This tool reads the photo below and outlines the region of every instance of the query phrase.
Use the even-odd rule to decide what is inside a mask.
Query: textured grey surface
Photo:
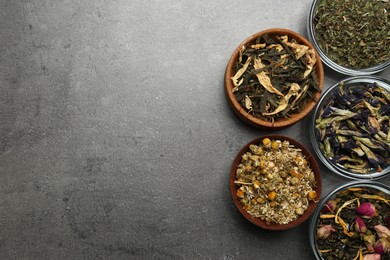
[[[266,133],[243,124],[229,109],[223,91],[223,76],[228,59],[238,44],[255,32],[272,27],[289,28],[306,36],[306,20],[311,0],[275,1],[136,1],[114,0],[79,1],[73,0],[12,1],[2,0],[0,4],[0,259],[312,259],[308,240],[308,222],[290,231],[270,232],[255,227],[243,218],[232,203],[228,186],[228,179],[231,163],[238,150],[249,141]],[[300,123],[278,132],[295,138],[311,148],[307,133],[308,123],[307,118]],[[322,166],[324,194],[347,180],[330,173]],[[326,69],[325,89],[344,77]],[[388,70],[378,75],[390,79]],[[390,185],[389,177],[380,181]]]

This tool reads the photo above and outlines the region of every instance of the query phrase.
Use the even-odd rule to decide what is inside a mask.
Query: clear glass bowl
[[[315,152],[319,158],[322,163],[333,172],[339,175],[352,179],[378,179],[389,175],[390,171],[390,166],[383,169],[379,172],[374,169],[367,173],[357,173],[349,170],[341,165],[335,163],[329,158],[328,158],[320,148],[319,142],[317,138],[316,127],[315,129],[316,122],[322,107],[327,104],[332,97],[334,91],[338,88],[340,84],[347,85],[352,85],[364,83],[376,83],[385,89],[390,93],[390,82],[386,80],[379,77],[373,76],[358,76],[347,78],[335,84],[326,90],[321,97],[316,106],[311,117],[309,133],[311,142]]]
[[[307,27],[308,34],[308,38],[318,53],[323,63],[332,69],[340,73],[351,76],[359,76],[375,74],[386,69],[390,67],[390,59],[382,63],[375,65],[371,67],[359,69],[346,67],[339,64],[332,60],[321,48],[316,37],[315,32],[314,20],[316,9],[318,5],[322,0],[314,0],[311,6],[308,18]]]
[[[390,195],[390,187],[382,183],[367,180],[363,181],[362,180],[356,181],[356,180],[347,183],[337,188],[321,199],[316,209],[310,219],[309,228],[309,237],[310,243],[313,253],[318,260],[322,260],[323,259],[320,254],[317,247],[316,239],[316,235],[318,220],[321,212],[325,204],[330,200],[336,197],[338,193],[349,188],[366,187],[373,188],[383,192]]]

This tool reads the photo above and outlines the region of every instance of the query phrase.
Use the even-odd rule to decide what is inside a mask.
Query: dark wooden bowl
[[[274,29],[268,29],[257,33],[244,40],[234,51],[227,65],[225,73],[225,92],[229,105],[238,117],[248,124],[258,128],[266,130],[275,129],[281,129],[289,126],[297,122],[306,116],[314,107],[321,94],[320,92],[315,92],[313,99],[309,101],[304,109],[299,113],[291,114],[291,117],[287,118],[277,118],[273,123],[254,116],[248,113],[238,102],[232,91],[234,87],[231,78],[236,72],[235,67],[239,57],[239,53],[242,46],[247,46],[254,43],[257,38],[265,34],[272,36],[280,36],[287,35],[291,39],[295,39],[297,43],[305,45],[314,50],[317,61],[315,71],[319,84],[319,88],[323,90],[324,74],[322,63],[319,55],[309,41],[297,33],[286,29],[276,28]]]
[[[269,230],[283,230],[290,229],[297,226],[305,221],[312,215],[316,208],[321,197],[322,188],[322,184],[319,166],[314,158],[307,148],[306,148],[300,143],[295,140],[285,136],[279,135],[268,135],[258,138],[250,142],[241,149],[235,158],[231,168],[230,177],[230,189],[233,200],[236,206],[243,216],[249,221],[255,225],[261,228]],[[315,201],[310,201],[308,208],[304,213],[295,220],[287,224],[268,224],[264,221],[259,218],[255,218],[253,217],[243,209],[243,205],[240,201],[237,195],[237,191],[239,186],[234,183],[236,176],[236,172],[241,160],[243,154],[248,151],[251,144],[258,144],[263,138],[268,138],[272,140],[285,140],[289,141],[291,145],[301,149],[303,154],[307,157],[311,168],[314,173],[317,184],[314,189],[317,195]]]

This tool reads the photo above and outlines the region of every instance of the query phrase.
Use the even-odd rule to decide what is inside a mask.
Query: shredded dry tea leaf
[[[314,173],[311,169],[307,159],[300,149],[296,148],[287,141],[264,139],[257,145],[250,145],[249,151],[244,154],[237,170],[235,183],[240,187],[237,192],[244,209],[254,218],[259,218],[267,223],[286,224],[296,219],[303,214],[308,208],[310,201],[314,201],[317,197],[315,190],[316,182]]]
[[[328,260],[343,259],[390,259],[390,232],[389,228],[390,220],[390,196],[382,191],[371,187],[361,187],[357,188],[348,188],[338,193],[325,204],[319,216],[315,232],[315,238],[318,250],[322,259]]]
[[[276,118],[288,117],[292,114],[302,111],[315,92],[320,92],[318,80],[315,75],[315,66],[317,62],[314,50],[305,45],[299,44],[293,39],[288,39],[288,35],[274,38],[265,35],[256,39],[255,43],[249,46],[242,46],[237,66],[235,75],[231,78],[234,85],[233,91],[237,100],[246,111],[256,117],[273,122]]]
[[[321,0],[317,6],[314,15],[314,34],[321,48],[331,60],[345,67],[358,69],[371,67],[382,63],[390,59],[390,20],[389,16],[390,8],[390,1],[368,0]]]

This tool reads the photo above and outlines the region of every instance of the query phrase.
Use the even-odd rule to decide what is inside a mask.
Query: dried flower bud
[[[361,233],[366,233],[367,229],[366,225],[361,217],[357,216],[355,220],[354,227],[355,231]]]
[[[389,236],[390,236],[390,230],[386,227],[382,225],[376,225],[374,228],[377,233],[377,235],[381,238],[385,238]]]
[[[381,255],[376,253],[372,254],[368,254],[364,255],[363,260],[379,260],[381,259]]]
[[[386,238],[379,238],[381,239],[377,240],[374,246],[374,252],[381,255],[389,251],[390,251],[390,244],[387,240]]]
[[[361,204],[357,209],[358,214],[362,215],[362,217],[367,218],[371,218],[377,215],[377,213],[375,207],[372,203],[369,202],[365,202]]]
[[[324,206],[322,210],[323,214],[324,213],[331,211],[333,212],[336,208],[337,206],[337,202],[334,200],[329,200]]]
[[[330,225],[324,225],[326,226],[321,226],[317,231],[317,235],[318,239],[322,239],[324,240],[328,238],[331,234],[331,233],[337,231]]]
[[[369,234],[371,235],[364,235],[363,239],[366,246],[368,250],[372,251],[374,249],[375,241],[376,243],[376,238],[374,234]]]

